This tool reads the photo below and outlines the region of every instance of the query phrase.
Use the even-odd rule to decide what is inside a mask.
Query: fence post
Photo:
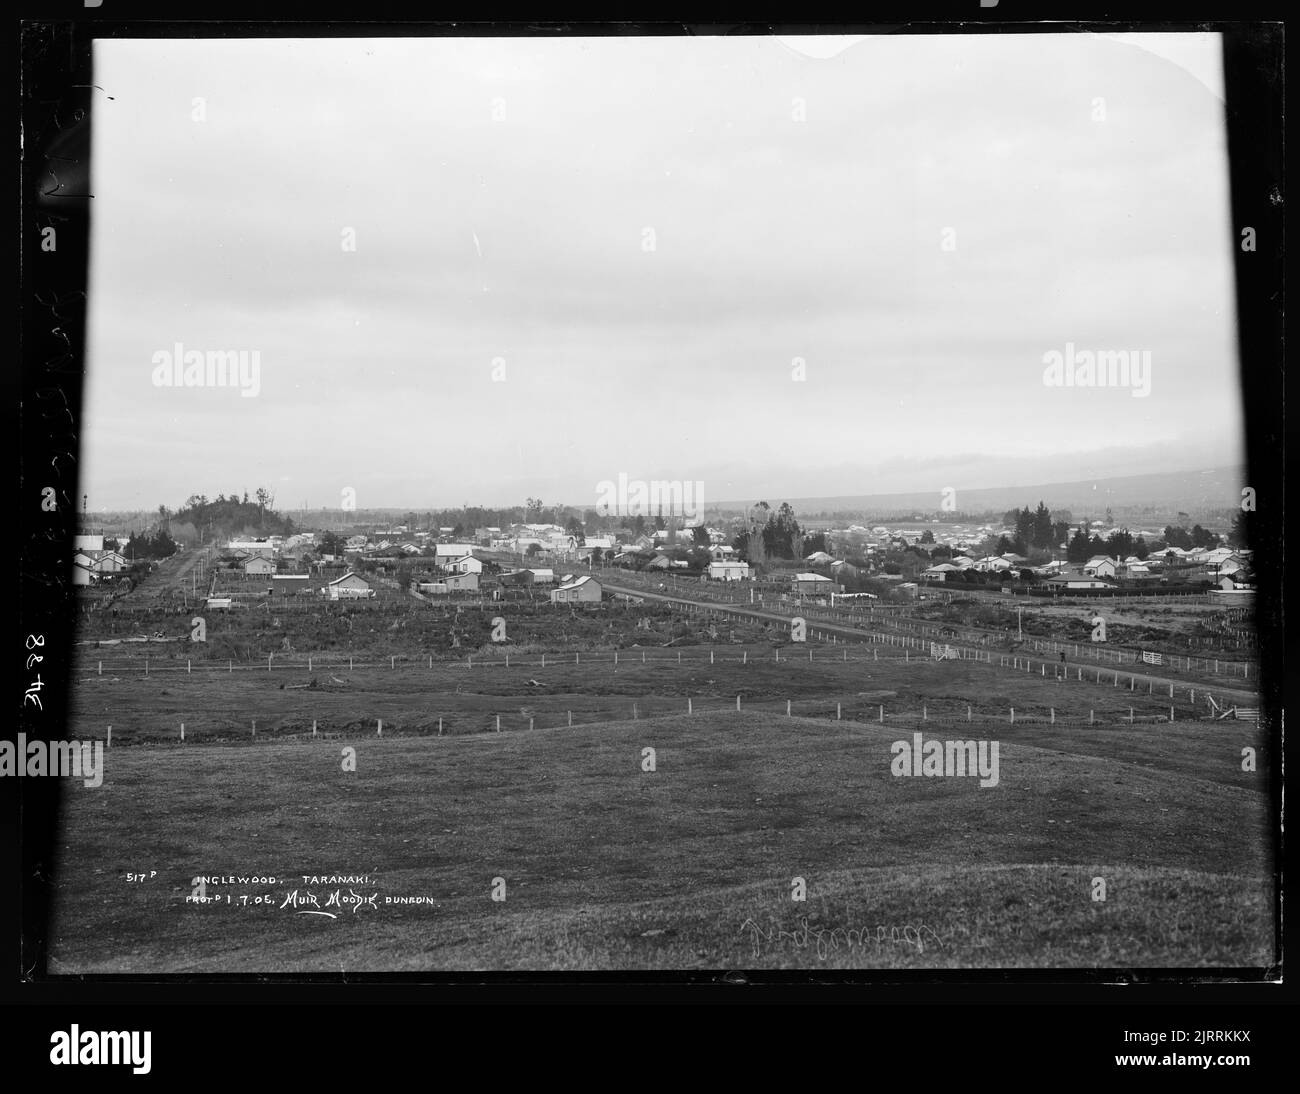
[[[191,661],[187,658],[187,674],[192,673],[192,666]]]
[[[1089,725],[1094,724],[1094,710],[1090,708]]]
[[[879,716],[878,718],[879,722],[883,723],[883,704],[879,706]]]
[[[742,664],[747,664],[747,650],[742,652]]]
[[[1174,720],[1174,715],[1175,711],[1173,705],[1168,709],[1170,709],[1170,722],[1172,723]]]
[[[693,703],[692,699],[688,697],[688,715],[693,713]]]
[[[273,653],[268,655],[268,671],[271,671],[272,663]]]
[[[317,720],[313,718],[312,735],[313,737],[317,736]]]
[[[1050,708],[1050,724],[1054,724],[1054,708]]]
[[[1134,718],[1134,712],[1132,707],[1130,707],[1130,714],[1129,721],[1132,725]]]
[[[972,713],[970,703],[968,705],[967,718],[968,724],[971,720]]]
[[[1014,707],[1010,707],[1010,724],[1014,725]]]
[[[836,716],[837,720],[840,720],[842,716],[841,708],[841,704],[837,702],[837,711]]]
[[[529,722],[529,726],[530,732],[534,727],[534,718],[530,716]]]
[[[145,661],[145,676],[148,677],[148,659],[146,656]]]
[[[542,654],[541,667],[545,669],[545,653]]]
[[[738,712],[741,708],[741,696],[738,694],[736,698],[736,708]]]
[[[377,736],[382,738],[382,719],[377,719]]]
[[[228,673],[233,671],[233,664],[231,660],[228,660]]]
[[[500,716],[498,713],[496,716],[496,732],[500,733]]]
[[[395,668],[395,655],[390,656],[390,670]]]
[[[681,654],[680,649],[677,653],[677,664],[680,665],[681,661]]]
[[[256,736],[256,723],[254,719],[252,722],[252,728],[251,735],[254,740]]]
[[[112,725],[108,725],[107,730],[107,747],[111,748]]]
[[[185,738],[185,734],[184,723],[180,723],[180,739],[183,744]]]
[[[438,719],[438,736],[443,736],[443,720],[441,716]]]

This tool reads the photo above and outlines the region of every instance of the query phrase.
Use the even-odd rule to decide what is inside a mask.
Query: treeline
[[[249,532],[265,535],[292,535],[295,530],[294,522],[273,509],[274,498],[267,490],[259,487],[251,500],[248,493],[227,495],[219,494],[213,500],[204,495],[191,495],[176,513],[170,513],[163,507],[159,509],[164,524],[173,521],[183,525],[192,525],[202,540]]]
[[[160,529],[152,533],[132,533],[124,545],[119,545],[116,549],[131,562],[146,560],[159,560],[171,557],[178,548],[167,530]]]

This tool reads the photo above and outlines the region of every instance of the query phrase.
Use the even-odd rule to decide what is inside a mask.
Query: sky
[[[706,501],[926,491],[998,486],[1220,466],[1243,458],[1219,37],[1066,33],[845,38],[335,39],[101,41],[96,47],[91,284],[82,480],[90,511],[180,505],[188,495],[271,490],[280,509],[339,506],[350,490],[358,508],[520,504],[528,496],[590,508],[606,480],[695,482]],[[1145,367],[1112,383],[1049,384],[1048,361],[1125,350]],[[245,351],[244,383],[187,386],[170,364],[180,354]]]

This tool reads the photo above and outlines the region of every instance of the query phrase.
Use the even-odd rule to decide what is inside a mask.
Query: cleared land
[[[1031,726],[1001,740],[999,784],[982,789],[975,778],[900,778],[890,774],[890,747],[899,730],[765,714],[720,712],[476,737],[355,741],[356,771],[343,771],[342,742],[304,739],[253,746],[113,749],[102,788],[68,787],[50,965],[53,972],[235,972],[466,969],[1257,966],[1272,962],[1273,910],[1264,774],[1241,772],[1241,747],[1256,740],[1254,727],[1223,723],[1058,732]],[[212,884],[208,906],[185,902],[197,874],[275,876],[276,884]],[[302,875],[366,875],[364,884],[304,883]],[[328,905],[335,890],[374,898],[375,906]],[[807,882],[807,902],[790,900],[794,878]],[[656,749],[656,771],[642,770],[646,747]],[[1093,900],[1095,877],[1106,880],[1106,900]],[[495,878],[504,879],[505,901],[490,898]],[[429,904],[385,904],[401,896],[427,898]],[[926,734],[964,736],[956,724]]]

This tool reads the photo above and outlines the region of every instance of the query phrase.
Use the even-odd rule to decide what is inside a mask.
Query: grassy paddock
[[[898,729],[744,712],[672,717],[469,738],[287,741],[256,748],[114,748],[100,789],[69,785],[59,839],[50,966],[56,972],[133,972],[816,967],[1185,966],[1263,964],[1273,958],[1265,776],[1239,771],[1244,726],[1220,723],[1157,729],[1001,738],[999,784],[982,790],[972,778],[900,778],[890,775],[890,747]],[[353,889],[378,903],[331,919],[285,903],[290,894],[348,892],[349,885],[302,882],[303,875],[366,875]],[[213,905],[186,904],[195,875],[271,874],[277,883],[212,885]],[[395,896],[428,897],[429,905],[386,905]],[[807,884],[807,902],[789,899],[796,876]],[[1095,877],[1106,880],[1106,901],[1092,900]],[[495,877],[505,880],[505,901],[490,899]],[[355,748],[355,771],[344,771],[344,747]],[[646,747],[655,749],[655,772],[642,770]],[[153,874],[143,883],[126,881],[127,872]]]

